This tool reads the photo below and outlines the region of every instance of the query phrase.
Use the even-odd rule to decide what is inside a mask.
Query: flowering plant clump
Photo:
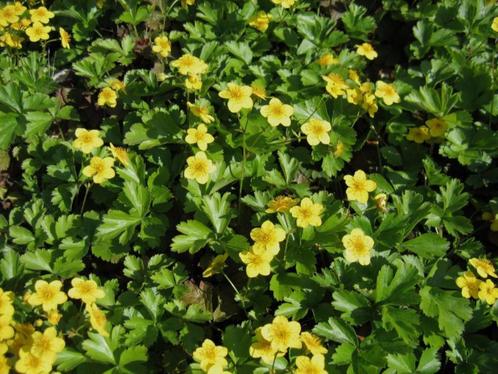
[[[489,0],[410,1],[406,0],[121,0],[55,1],[15,0],[0,3],[0,374],[97,373],[245,374],[406,373],[493,373],[498,365],[498,162],[498,2]]]

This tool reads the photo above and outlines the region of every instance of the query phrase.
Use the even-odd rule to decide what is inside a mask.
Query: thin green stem
[[[88,195],[91,185],[87,183],[86,185],[85,183],[85,192],[81,208],[80,213],[81,216],[83,214],[87,199]]]

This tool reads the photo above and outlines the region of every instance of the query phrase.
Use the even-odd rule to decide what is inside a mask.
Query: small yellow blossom
[[[61,27],[59,29],[59,33],[62,47],[66,49],[68,49],[70,48],[70,44],[71,38],[70,34]]]
[[[482,281],[479,286],[479,289],[478,296],[480,300],[484,301],[490,305],[494,304],[498,298],[498,290],[495,286],[493,282],[491,280],[487,279],[486,281]]]
[[[353,69],[349,69],[348,71],[348,75],[349,79],[350,79],[355,82],[355,83],[360,84],[360,79],[359,75],[357,71]]]
[[[36,9],[31,9],[29,12],[31,16],[31,19],[33,23],[38,22],[45,24],[49,23],[50,19],[54,17],[54,13],[48,10],[47,9],[47,8],[43,6]]]
[[[346,98],[349,103],[356,105],[360,105],[362,102],[363,98],[363,94],[359,88],[352,88],[346,90]]]
[[[196,144],[199,149],[203,151],[207,149],[208,144],[212,143],[214,141],[214,137],[208,133],[207,125],[201,124],[196,128],[192,128],[187,130],[187,134],[184,140],[189,144]]]
[[[491,29],[492,27],[492,30],[498,33],[498,17],[495,17],[492,22]]]
[[[157,53],[158,54],[162,57],[167,57],[171,52],[171,43],[168,37],[164,35],[160,36],[157,36],[154,40],[154,44],[152,48],[153,52]]]
[[[334,156],[337,157],[341,157],[344,153],[346,147],[345,146],[341,141],[339,141],[336,146],[336,148],[334,152]]]
[[[362,170],[357,170],[353,176],[349,175],[344,176],[345,183],[348,187],[346,190],[346,194],[349,201],[357,201],[363,204],[367,203],[370,192],[374,191],[377,187],[376,183],[372,180],[367,179],[366,173]]]
[[[386,105],[390,106],[394,103],[399,103],[400,101],[400,97],[397,92],[395,87],[393,84],[389,84],[382,81],[377,81],[376,86],[375,96],[376,96],[382,99]]]
[[[110,157],[101,158],[95,155],[90,161],[90,165],[83,168],[82,173],[89,178],[93,177],[93,182],[97,184],[101,184],[115,176],[115,172],[113,168],[114,162],[114,158]]]
[[[24,39],[18,35],[9,33],[10,32],[7,32],[0,36],[0,45],[2,46],[6,45],[9,47],[17,49],[21,49],[22,47],[22,43]]]
[[[374,94],[365,93],[363,97],[363,100],[362,105],[363,109],[367,111],[370,117],[373,118],[375,114],[378,110],[378,107],[376,102],[376,98]]]
[[[285,240],[286,234],[284,230],[280,227],[274,225],[271,221],[267,220],[258,228],[252,229],[250,233],[251,239],[253,239],[255,243],[252,251],[267,251],[274,255],[278,253],[280,249],[279,243]]]
[[[182,6],[186,7],[194,5],[196,0],[181,0],[181,2]]]
[[[106,105],[112,108],[116,107],[117,103],[117,95],[116,91],[109,87],[104,87],[100,92],[98,96],[98,99],[97,104],[100,106],[104,106]]]
[[[246,273],[249,278],[253,278],[261,275],[266,276],[270,274],[271,270],[271,266],[270,264],[274,257],[274,256],[270,251],[255,250],[254,247],[250,250],[239,253],[239,256],[243,263],[247,265],[246,268]]]
[[[209,160],[204,152],[200,151],[193,156],[187,157],[187,167],[185,170],[185,177],[188,179],[194,179],[200,184],[204,184],[208,182],[209,178],[209,174],[213,172],[216,168],[213,164],[211,160]]]
[[[110,87],[116,91],[120,91],[124,90],[126,86],[124,82],[116,78],[113,78],[108,81],[109,88]]]
[[[114,159],[119,160],[119,161],[124,167],[128,166],[129,162],[129,157],[126,149],[122,147],[116,147],[111,142],[109,148],[111,152]]]
[[[326,354],[327,353],[327,349],[322,345],[320,339],[316,336],[308,332],[305,332],[301,333],[301,340],[304,344],[308,351],[309,351],[314,355]]]
[[[106,316],[103,311],[99,309],[95,303],[88,303],[85,308],[89,315],[90,319],[90,323],[93,329],[95,329],[101,336],[108,337],[109,335],[106,327],[107,325],[107,320]]]
[[[440,137],[444,136],[445,133],[448,128],[448,126],[444,119],[440,118],[434,118],[427,120],[425,123],[426,125],[429,129],[430,135],[433,137]]]
[[[57,337],[57,330],[53,327],[49,327],[42,333],[37,331],[33,333],[32,338],[31,353],[37,356],[51,361],[55,360],[56,355],[63,350],[65,346],[65,341],[61,338]]]
[[[272,127],[275,127],[281,124],[286,127],[290,126],[291,122],[291,117],[294,112],[293,106],[287,104],[283,104],[278,98],[272,98],[268,105],[261,106],[260,112],[267,120]]]
[[[317,60],[317,63],[321,66],[326,66],[339,64],[339,60],[330,53],[327,53],[323,55]]]
[[[278,356],[282,356],[285,354],[276,350],[272,347],[271,342],[263,338],[261,334],[261,327],[256,329],[255,336],[255,341],[251,344],[249,352],[251,357],[256,358],[261,358],[265,363],[270,364],[272,363],[276,355]]]
[[[14,329],[11,325],[12,320],[12,316],[11,316],[4,315],[0,316],[0,341],[5,340],[11,339],[14,335]]]
[[[11,292],[6,292],[2,289],[0,287],[0,315],[3,316],[7,316],[11,317],[14,313],[14,307],[12,306],[13,300],[13,296]]]
[[[0,9],[0,25],[4,26],[4,27],[8,25],[9,23],[12,24],[18,22],[19,18],[19,17],[14,6],[12,5],[7,5]]]
[[[362,43],[361,45],[357,45],[357,49],[356,52],[358,55],[366,57],[368,60],[372,60],[379,56],[378,55],[378,54],[370,43]]]
[[[201,89],[202,87],[202,80],[200,76],[201,75],[188,75],[186,79],[185,80],[185,86],[188,91],[197,91]]]
[[[344,80],[339,74],[331,73],[326,76],[322,76],[323,80],[325,80],[326,84],[326,90],[333,98],[337,98],[340,96],[346,96],[346,91],[349,87]]]
[[[249,86],[242,86],[232,82],[227,84],[227,88],[219,92],[220,97],[228,100],[228,107],[229,111],[233,113],[237,113],[243,109],[251,109],[253,105],[253,101],[251,97],[252,92],[252,88]]]
[[[27,9],[21,2],[17,1],[13,4],[14,11],[17,16],[20,16],[24,14],[24,13]]]
[[[205,339],[201,346],[196,349],[193,353],[193,357],[195,361],[200,363],[200,366],[203,371],[208,372],[209,369],[214,366],[221,366],[222,368],[226,367],[228,363],[225,357],[227,356],[228,352],[227,348],[220,346],[216,346],[214,342],[209,339]]]
[[[327,374],[327,371],[325,369],[325,360],[323,355],[313,355],[311,359],[305,356],[298,356],[296,359],[296,370],[293,372],[296,374]]]
[[[214,117],[209,114],[209,108],[206,106],[201,105],[203,104],[195,104],[188,102],[187,105],[193,115],[201,119],[201,121],[207,124],[211,123],[214,121]]]
[[[68,292],[69,297],[76,299],[81,299],[84,303],[89,304],[95,303],[97,299],[103,298],[105,296],[105,292],[99,287],[95,281],[91,280],[85,280],[81,278],[74,278],[71,282],[72,288]]]
[[[483,259],[473,258],[469,260],[470,265],[471,265],[475,268],[477,272],[482,278],[486,278],[489,276],[496,278],[498,278],[497,274],[495,272],[495,268],[493,264],[490,260],[486,259]]]
[[[9,366],[9,362],[7,358],[3,354],[1,355],[0,356],[0,374],[9,374],[11,371],[11,367]]]
[[[17,372],[27,374],[41,374],[50,373],[52,366],[52,362],[44,357],[40,357],[35,355],[27,350],[21,349],[19,352],[19,358],[15,364],[15,368]]]
[[[463,297],[468,298],[472,297],[477,299],[478,295],[479,289],[481,282],[471,271],[467,271],[461,276],[456,279],[456,283],[459,288],[461,288],[461,292]]]
[[[268,202],[267,207],[268,207],[265,212],[268,213],[286,212],[287,211],[298,203],[298,200],[287,196],[280,195]]]
[[[296,223],[298,227],[305,228],[309,226],[315,226],[317,227],[321,225],[322,221],[320,216],[324,209],[323,205],[318,203],[314,203],[310,198],[305,198],[301,201],[300,205],[292,207],[290,210],[291,215],[296,219]]]
[[[27,28],[25,32],[31,42],[37,42],[40,40],[48,40],[49,38],[49,32],[51,31],[51,27],[49,26],[45,26],[41,23],[39,22],[35,22],[30,26],[32,27]]]
[[[383,193],[379,193],[381,194],[377,194],[374,198],[376,206],[377,209],[382,212],[386,212],[387,210],[387,195]]]
[[[55,325],[57,325],[62,317],[62,315],[56,310],[54,309],[47,312],[47,320],[50,324]]]
[[[331,126],[329,122],[324,120],[314,118],[309,120],[301,126],[301,130],[307,137],[307,142],[312,146],[318,145],[319,143],[328,144],[330,143],[330,139],[329,132],[331,130]]]
[[[185,54],[178,59],[174,60],[171,64],[172,66],[179,69],[179,73],[183,75],[200,75],[206,72],[209,66],[202,60],[197,57],[190,54]]]
[[[216,256],[210,263],[203,273],[203,277],[207,278],[212,276],[221,272],[223,268],[228,257],[228,253],[224,253],[224,254]]]
[[[60,281],[56,280],[49,283],[43,280],[37,280],[35,283],[35,293],[32,293],[28,298],[28,303],[33,306],[42,305],[43,310],[47,312],[51,310],[57,309],[57,305],[65,303],[67,300],[67,296],[62,290],[61,292],[62,284]]]
[[[250,26],[255,28],[261,32],[265,32],[267,30],[272,17],[271,15],[263,11],[259,11],[256,15],[251,18],[249,24]]]
[[[293,6],[295,2],[295,0],[272,0],[273,3],[277,5],[279,5],[283,8],[287,9]]]
[[[342,237],[342,242],[345,248],[344,256],[347,261],[351,263],[354,262],[358,262],[362,265],[366,265],[370,264],[370,260],[372,255],[372,251],[374,244],[374,240],[369,236],[364,234],[364,232],[360,229],[356,228],[351,231],[351,233],[346,235]]]
[[[87,130],[83,128],[77,128],[75,132],[76,138],[73,142],[73,146],[77,149],[82,151],[84,153],[91,153],[94,149],[99,147],[103,145],[103,141],[100,137],[100,132],[97,130]]]
[[[265,100],[267,97],[266,89],[264,83],[260,81],[256,80],[251,83],[252,92],[252,96],[253,95],[261,99]]]
[[[264,339],[270,342],[272,347],[275,351],[286,352],[290,348],[296,348],[298,349],[302,347],[302,343],[300,339],[301,325],[296,321],[290,321],[284,316],[276,316],[273,320],[271,324],[264,325],[261,330],[261,334]]]
[[[418,144],[422,144],[425,141],[429,140],[430,138],[429,128],[428,128],[424,126],[420,126],[422,127],[410,128],[408,134],[406,135],[406,139],[409,140],[413,141]]]

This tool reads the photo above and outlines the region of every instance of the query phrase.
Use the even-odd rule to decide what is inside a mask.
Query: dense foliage
[[[498,7],[494,0],[258,0],[74,0],[34,1],[2,2],[0,18],[0,373],[176,373],[241,374],[285,373],[308,374],[343,373],[492,373],[498,365],[498,289],[495,252],[498,242],[498,94],[497,69]]]

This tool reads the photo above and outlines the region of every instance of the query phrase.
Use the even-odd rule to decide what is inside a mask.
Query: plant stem
[[[89,184],[85,184],[85,192],[81,208],[80,213],[80,215],[82,215],[84,211],[84,210],[88,195],[91,185]]]

